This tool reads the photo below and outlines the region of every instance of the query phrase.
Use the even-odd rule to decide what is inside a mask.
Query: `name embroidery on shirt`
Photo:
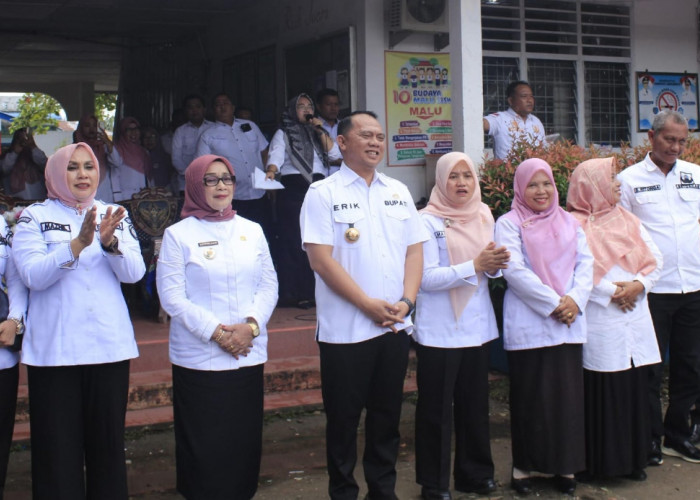
[[[360,207],[359,203],[353,203],[346,203],[333,205],[333,211],[347,210],[354,209],[360,209]]]
[[[208,241],[206,242],[199,242],[198,245],[200,247],[205,247],[217,245],[220,243],[217,241]]]
[[[406,207],[407,206],[408,206],[407,202],[402,200],[385,200],[384,202],[385,206],[393,206],[397,205]]]
[[[445,238],[445,232],[443,231],[435,231],[434,234],[435,238]]]
[[[661,186],[662,185],[659,184],[655,185],[639,187],[635,187],[634,189],[634,193],[648,192],[653,191],[659,191],[661,190]]]
[[[32,220],[31,217],[26,216],[22,216],[17,219],[17,224],[22,223],[27,223],[31,221]]]
[[[53,231],[71,232],[70,224],[62,224],[54,222],[41,222],[40,227],[42,232]]]

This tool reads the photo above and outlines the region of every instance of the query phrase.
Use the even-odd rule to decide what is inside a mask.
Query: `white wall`
[[[698,0],[635,0],[633,4],[632,21],[632,54],[631,75],[632,129],[633,145],[641,144],[647,136],[646,132],[637,134],[636,84],[635,75],[638,71],[681,73],[685,71],[691,73],[699,73],[698,56]]]

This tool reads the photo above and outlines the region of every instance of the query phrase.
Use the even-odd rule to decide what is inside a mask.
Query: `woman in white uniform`
[[[248,499],[254,496],[257,488],[262,445],[263,397],[263,367],[267,357],[267,323],[277,302],[277,280],[266,240],[260,225],[236,215],[231,205],[235,187],[235,173],[227,159],[213,155],[205,155],[194,160],[186,170],[185,199],[181,221],[165,230],[157,267],[157,285],[162,306],[172,318],[170,329],[170,358],[173,364],[173,391],[176,449],[177,489],[186,499]]]
[[[12,238],[12,234],[4,219],[0,217],[0,277],[4,277],[7,288],[8,310],[2,312],[7,313],[7,319],[0,322],[0,499],[3,494],[15,420],[15,415],[19,374],[19,350],[21,346],[21,338],[16,337],[23,332],[26,313],[28,292],[17,272],[12,258],[10,242]]]
[[[499,218],[496,224],[496,242],[510,250],[511,260],[503,273],[508,285],[504,301],[504,346],[508,353],[510,376],[510,397],[513,468],[511,485],[519,494],[532,493],[530,477],[533,472],[554,475],[557,488],[563,493],[573,494],[577,485],[573,475],[585,468],[582,345],[586,339],[585,308],[592,286],[593,258],[587,245],[585,234],[576,220],[559,206],[559,198],[550,166],[543,160],[534,158],[523,161],[516,169],[514,181],[514,198],[510,212]]]
[[[570,180],[566,207],[580,222],[595,260],[593,281],[594,287],[586,307],[587,341],[583,348],[586,428],[586,476],[623,476],[640,481],[647,478],[644,469],[647,465],[650,428],[648,405],[648,365],[657,363],[661,360],[646,295],[660,275],[662,264],[661,253],[637,217],[620,206],[620,183],[616,178],[614,164],[615,158],[585,160],[574,171]]]
[[[129,381],[129,359],[139,356],[132,326],[120,283],[135,283],[144,275],[145,267],[133,228],[125,217],[125,210],[94,199],[99,183],[98,161],[89,145],[80,142],[59,149],[47,162],[46,177],[49,198],[22,211],[13,240],[13,254],[20,276],[29,290],[29,306],[21,361],[27,365],[30,409],[33,499],[72,499],[81,498],[124,499],[128,497],[124,445],[124,429]]]
[[[455,459],[454,470],[455,490],[486,495],[495,491],[494,468],[490,450],[488,383],[489,342],[499,335],[488,288],[488,277],[500,277],[500,270],[506,267],[509,255],[504,247],[497,248],[493,242],[494,221],[489,207],[481,202],[481,194],[476,172],[472,160],[465,153],[453,152],[441,157],[437,162],[436,183],[427,206],[420,214],[431,236],[423,245],[423,277],[417,301],[416,329],[414,333],[417,357],[418,400],[416,410],[416,480],[422,487],[422,497],[426,500],[451,498],[449,490],[453,423],[455,432]]]

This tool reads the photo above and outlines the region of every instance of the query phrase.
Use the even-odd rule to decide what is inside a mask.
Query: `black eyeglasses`
[[[203,180],[203,184],[208,187],[216,187],[221,181],[225,185],[231,185],[235,184],[236,180],[235,176],[225,175],[221,177],[211,175],[209,176],[204,176]]]

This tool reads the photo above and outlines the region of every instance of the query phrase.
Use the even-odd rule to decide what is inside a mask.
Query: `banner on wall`
[[[387,165],[392,166],[425,165],[425,154],[442,154],[452,151],[451,82],[451,75],[449,69],[449,53],[422,53],[385,51],[385,87],[387,146]]]
[[[658,73],[645,71],[636,73],[637,87],[638,119],[638,131],[642,132],[651,129],[655,115],[664,110],[670,110],[677,111],[684,115],[688,121],[689,131],[698,130],[698,75],[687,73]]]

